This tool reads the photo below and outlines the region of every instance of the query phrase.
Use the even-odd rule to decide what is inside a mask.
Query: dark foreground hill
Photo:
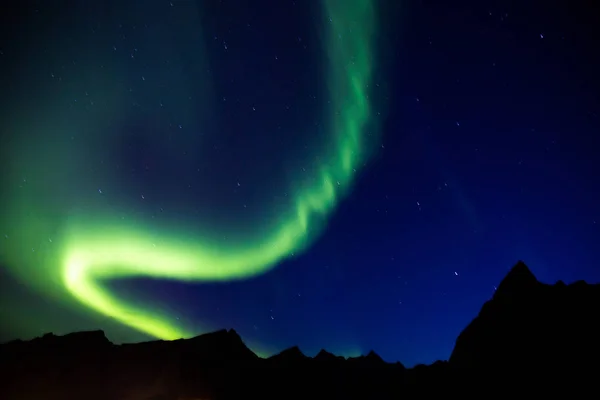
[[[16,341],[0,345],[0,399],[68,400],[73,399],[97,400],[270,399],[360,399],[419,398],[429,395],[473,395],[484,398],[508,389],[518,395],[524,387],[536,390],[569,386],[569,398],[580,397],[576,389],[597,390],[600,354],[600,286],[579,282],[569,285],[559,282],[554,285],[541,284],[524,264],[519,262],[502,281],[492,299],[484,304],[479,314],[459,336],[449,361],[439,361],[431,365],[407,369],[400,363],[385,363],[374,351],[363,357],[345,359],[322,350],[315,358],[307,357],[296,346],[268,359],[261,359],[248,349],[234,330],[223,330],[186,340],[162,341],[120,345],[111,344],[102,331],[72,333],[64,336],[46,335],[26,342]]]

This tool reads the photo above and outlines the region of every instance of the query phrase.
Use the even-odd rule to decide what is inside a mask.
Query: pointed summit
[[[203,359],[213,359],[242,360],[253,359],[257,357],[245,344],[239,334],[233,329],[228,330],[223,329],[204,334],[188,339],[181,339],[180,344],[181,348],[185,350],[188,354],[192,354]]]
[[[324,349],[321,349],[317,355],[316,354],[315,359],[320,360],[327,361],[331,360],[335,360],[337,357],[333,354],[329,352]]]
[[[276,361],[280,361],[289,362],[302,360],[306,358],[306,357],[299,348],[298,346],[295,346],[288,348],[277,354],[270,357],[271,360]]]
[[[268,358],[267,361],[268,364],[275,367],[291,367],[300,365],[304,365],[309,359],[307,356],[303,354],[299,347],[296,346],[286,349],[279,353]]]
[[[324,349],[321,349],[318,354],[313,359],[320,363],[324,363],[329,365],[334,364],[338,364],[346,362],[346,358],[342,356],[337,356],[329,352]]]
[[[495,294],[514,293],[521,293],[530,289],[531,288],[536,286],[539,282],[523,261],[518,261],[516,265],[513,267],[501,282]]]
[[[384,362],[382,358],[376,353],[372,350],[367,354],[367,355],[365,358],[370,361],[373,362],[378,363],[382,363]]]
[[[233,329],[229,329],[229,331],[227,331],[227,334],[230,340],[235,341],[233,342],[238,341],[243,342],[243,341],[240,335]]]

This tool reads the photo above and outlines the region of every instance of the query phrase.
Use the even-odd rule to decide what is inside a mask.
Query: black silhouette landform
[[[597,390],[600,385],[598,362],[600,354],[600,285],[580,281],[567,285],[560,281],[553,285],[540,283],[523,262],[518,262],[502,281],[491,299],[484,304],[479,314],[460,334],[449,360],[407,369],[400,363],[385,363],[374,351],[365,356],[346,359],[322,350],[313,358],[305,356],[298,347],[293,347],[267,359],[260,358],[253,353],[234,330],[223,330],[188,339],[117,345],[110,342],[102,331],[80,332],[59,336],[48,334],[30,341],[14,341],[0,345],[0,399],[73,400],[113,399],[136,400],[247,399],[368,399],[421,398],[426,395],[462,395],[469,393],[484,398],[508,389],[518,395],[524,386],[531,389],[569,387],[571,397],[576,396],[572,389],[588,387]]]

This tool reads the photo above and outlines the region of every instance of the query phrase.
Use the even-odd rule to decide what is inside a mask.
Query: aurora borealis
[[[120,204],[96,204],[83,210],[78,209],[80,199],[52,190],[70,205],[60,204],[61,211],[72,209],[57,226],[48,221],[44,204],[36,204],[44,197],[33,194],[50,190],[46,185],[51,181],[53,187],[64,189],[75,181],[85,159],[78,157],[91,151],[108,152],[106,135],[97,128],[97,119],[118,114],[119,95],[100,86],[114,87],[113,76],[108,74],[95,84],[96,76],[77,77],[74,92],[80,87],[90,87],[89,93],[98,93],[105,106],[101,113],[91,110],[92,101],[85,107],[90,113],[75,126],[65,126],[53,112],[57,107],[50,97],[42,100],[41,120],[34,126],[12,126],[17,131],[42,131],[38,147],[30,149],[28,137],[25,143],[17,139],[10,150],[12,171],[23,171],[22,162],[26,159],[37,171],[23,174],[21,190],[9,194],[8,218],[15,226],[12,235],[32,244],[31,255],[5,250],[8,265],[20,265],[16,273],[28,283],[33,277],[45,291],[49,282],[57,286],[49,290],[66,302],[78,301],[91,311],[100,313],[130,327],[157,338],[170,340],[194,335],[194,331],[143,305],[140,301],[130,302],[120,299],[103,284],[107,280],[141,277],[187,281],[225,281],[248,278],[265,273],[283,259],[304,250],[318,235],[328,216],[350,186],[354,175],[368,153],[367,128],[373,129],[368,91],[371,82],[373,55],[372,35],[375,23],[375,12],[368,1],[354,1],[351,8],[334,1],[324,1],[321,19],[324,33],[323,61],[330,117],[324,130],[327,136],[318,152],[319,160],[312,165],[313,175],[303,180],[301,186],[290,180],[287,185],[290,194],[288,204],[263,227],[260,221],[242,237],[222,239],[211,234],[214,230],[201,227],[195,232],[189,229],[164,229],[142,219],[123,222],[110,217]],[[83,130],[88,135],[80,146],[68,141],[56,145],[50,132],[62,128]],[[200,45],[179,50],[199,52],[199,61],[192,66],[199,69],[207,56]],[[117,177],[107,177],[107,184],[97,191],[101,195],[115,189],[109,184]],[[40,237],[47,237],[53,248],[40,246]],[[203,12],[186,2],[183,6],[193,13]],[[43,173],[49,164],[54,166],[51,174]],[[32,240],[30,233],[33,226],[38,237]],[[36,257],[36,247],[43,255],[43,259]],[[38,181],[26,180],[32,173]],[[53,149],[49,156],[43,147]],[[149,90],[155,98],[157,88]],[[27,228],[22,233],[17,225]]]
[[[598,118],[594,79],[597,63],[581,45],[590,41],[596,25],[582,12],[541,11],[532,5],[506,6],[473,3],[315,0],[272,2],[166,0],[107,2],[69,0],[53,4],[29,0],[2,14],[0,42],[0,167],[0,340],[102,328],[113,342],[186,337],[221,328],[235,328],[252,349],[265,356],[297,344],[309,356],[324,348],[345,356],[376,350],[384,359],[412,365],[447,357],[460,330],[472,319],[512,264],[522,258],[541,281],[600,280],[597,176]],[[578,15],[576,25],[567,16]]]
[[[325,158],[326,164],[317,166],[318,173],[312,185],[300,189],[293,188],[292,210],[277,218],[273,231],[253,233],[253,237],[261,235],[260,239],[247,238],[234,246],[214,240],[205,245],[201,237],[186,246],[178,244],[179,240],[165,240],[144,236],[144,230],[135,221],[132,229],[104,227],[101,223],[91,234],[86,234],[84,229],[76,229],[70,234],[61,271],[63,283],[70,293],[92,309],[118,320],[125,324],[161,339],[173,339],[192,336],[193,332],[176,326],[175,322],[147,310],[121,302],[99,284],[100,280],[140,276],[191,281],[231,280],[251,277],[266,272],[284,258],[295,252],[301,251],[318,232],[317,224],[334,208],[338,198],[348,186],[364,151],[364,131],[370,112],[366,91],[370,81],[370,74],[372,14],[371,6],[367,1],[353,3],[354,7],[340,9],[340,4],[328,2],[326,14],[331,21],[327,50],[330,58],[331,91],[337,95],[331,106],[341,112],[334,114],[332,125],[333,148]]]

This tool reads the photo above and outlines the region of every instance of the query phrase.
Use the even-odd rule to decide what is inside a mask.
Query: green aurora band
[[[11,235],[25,244],[33,231],[55,238],[53,245],[60,245],[60,251],[42,256],[29,249],[32,243],[15,246],[13,241],[3,240],[0,256],[16,277],[45,295],[70,304],[73,298],[90,309],[147,335],[167,340],[188,337],[198,333],[166,313],[114,296],[105,283],[113,279],[150,278],[192,282],[214,282],[249,278],[267,272],[284,259],[305,249],[319,234],[336,205],[349,189],[356,172],[368,158],[374,129],[368,91],[373,74],[375,13],[371,0],[323,0],[324,10],[326,68],[331,110],[329,143],[322,159],[326,161],[309,185],[293,188],[294,201],[292,209],[280,216],[269,232],[260,234],[260,238],[240,243],[223,243],[199,234],[166,233],[139,221],[124,221],[113,217],[101,218],[99,210],[78,208],[63,216],[60,229],[44,216],[53,205],[41,201],[44,191],[54,182],[65,178],[55,176],[37,184],[37,192],[9,192],[10,203],[7,209]],[[77,169],[77,164],[85,161],[74,155],[61,161],[65,164],[53,168],[63,171]],[[22,156],[22,144],[15,139],[10,154],[16,159]],[[43,142],[39,148],[28,150],[39,158],[43,150]],[[17,168],[13,165],[10,178],[17,180]],[[48,127],[30,127],[48,133]],[[39,140],[52,140],[50,135],[46,133]],[[38,243],[39,254],[45,246]]]

